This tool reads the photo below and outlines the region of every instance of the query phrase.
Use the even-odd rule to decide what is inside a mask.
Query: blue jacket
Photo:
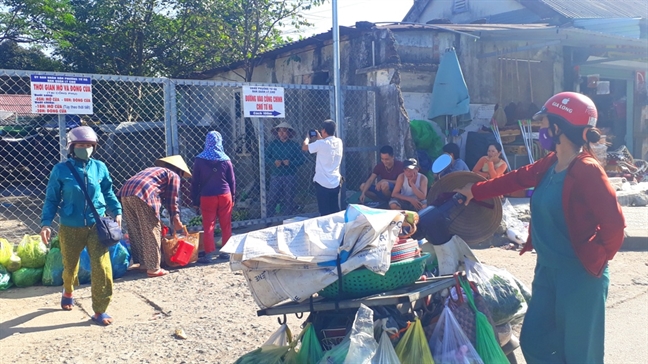
[[[43,208],[41,219],[42,226],[51,226],[53,220],[60,207],[60,223],[65,226],[76,227],[92,226],[96,223],[91,209],[87,204],[86,199],[74,176],[64,162],[56,164],[53,168],[47,185],[45,201]],[[107,208],[114,216],[122,214],[122,208],[112,188],[112,182],[106,165],[102,162],[94,159],[84,162],[74,159],[69,159],[74,165],[80,177],[87,180],[86,188],[100,216],[104,216]]]

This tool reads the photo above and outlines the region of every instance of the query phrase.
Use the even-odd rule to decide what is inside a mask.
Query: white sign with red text
[[[243,94],[243,108],[245,117],[285,118],[284,87],[261,86],[243,86],[242,90]]]
[[[93,114],[92,89],[92,80],[88,77],[77,77],[57,75],[31,75],[31,97],[32,113],[39,114]]]

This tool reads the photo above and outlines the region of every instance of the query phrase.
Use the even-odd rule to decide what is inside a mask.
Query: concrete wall
[[[456,24],[469,23],[474,20],[511,11],[525,9],[520,3],[514,0],[499,0],[495,2],[484,0],[467,0],[469,11],[457,14],[453,14],[453,5],[455,0],[432,0],[416,22],[423,23],[433,19],[447,19]]]

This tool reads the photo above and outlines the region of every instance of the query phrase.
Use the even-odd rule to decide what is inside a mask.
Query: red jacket
[[[562,203],[570,239],[576,255],[590,274],[600,277],[608,261],[612,259],[623,243],[624,237],[625,220],[614,190],[610,184],[604,171],[598,162],[591,154],[581,153],[570,164],[564,181]],[[537,186],[541,181],[544,175],[557,161],[556,153],[552,153],[532,164],[518,169],[498,178],[476,183],[471,190],[476,200],[482,200]],[[533,249],[530,233],[527,242],[520,254]]]

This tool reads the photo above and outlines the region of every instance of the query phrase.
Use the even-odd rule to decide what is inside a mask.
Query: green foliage
[[[38,46],[34,46],[27,48],[21,46],[13,40],[7,40],[0,43],[0,68],[9,69],[27,70],[58,71],[62,71],[63,67],[62,63],[47,56]]]

